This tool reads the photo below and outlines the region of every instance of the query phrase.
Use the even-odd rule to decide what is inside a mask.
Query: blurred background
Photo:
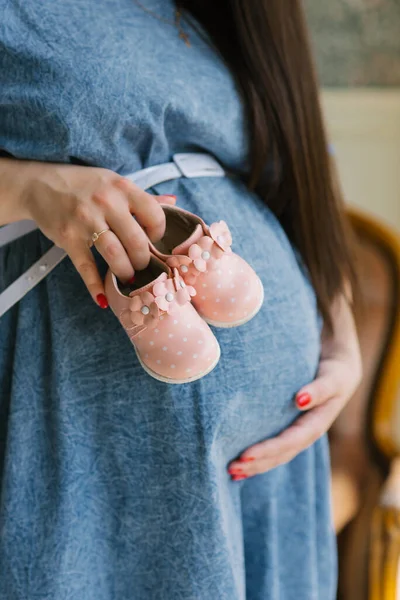
[[[323,101],[330,137],[333,143],[347,200],[352,204],[366,209],[379,216],[400,230],[400,0],[304,0],[311,31],[320,79],[323,89]]]
[[[322,100],[329,136],[338,167],[352,226],[356,234],[357,262],[362,303],[355,312],[363,360],[364,375],[361,386],[330,430],[332,469],[332,504],[339,549],[339,600],[400,600],[400,0],[304,0],[322,89]]]

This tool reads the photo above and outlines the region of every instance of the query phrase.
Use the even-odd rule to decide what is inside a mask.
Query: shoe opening
[[[172,254],[173,249],[185,242],[194,232],[198,224],[195,219],[191,216],[176,210],[172,207],[163,207],[166,218],[166,229],[163,238],[154,244],[157,250],[163,254]]]
[[[123,283],[118,280],[118,289],[123,295],[127,296],[131,293],[147,286],[152,283],[164,272],[169,273],[168,268],[163,263],[153,256],[151,256],[148,266],[144,269],[135,271],[134,281],[130,283]]]

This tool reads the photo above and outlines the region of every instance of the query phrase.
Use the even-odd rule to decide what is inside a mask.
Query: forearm
[[[352,377],[360,384],[362,376],[362,362],[357,331],[352,311],[348,301],[343,295],[332,304],[333,336],[326,333],[323,337],[322,352],[322,356],[327,362],[333,357],[342,359]],[[350,435],[359,434],[363,431],[365,420],[365,408],[362,394],[356,394],[346,406],[336,420],[333,426],[333,431],[342,435]],[[347,297],[352,297],[349,293]]]
[[[355,357],[358,353],[358,337],[352,308],[353,296],[350,285],[346,284],[345,289],[345,293],[337,296],[333,301],[331,306],[332,330],[330,332],[325,325],[322,333],[322,357],[329,356],[334,351],[336,355],[340,351],[346,354],[350,353]]]
[[[33,180],[35,168],[35,163],[32,161],[27,161],[5,158],[0,158],[0,226],[6,224],[24,219],[30,218],[26,205],[26,194],[29,187],[29,182]]]

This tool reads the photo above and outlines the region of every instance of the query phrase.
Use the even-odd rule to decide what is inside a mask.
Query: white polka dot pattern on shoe
[[[179,306],[178,299],[174,297],[175,304],[171,313],[159,310],[158,322],[154,322],[155,328],[143,327],[144,331],[140,331],[142,339],[138,342],[137,336],[134,341],[139,359],[147,372],[162,381],[182,382],[200,378],[210,371],[219,354],[218,345],[205,320],[201,319],[194,306],[188,302]],[[204,304],[209,303],[211,311],[216,294],[215,285],[218,281],[218,277],[215,272],[212,288],[214,293],[211,293],[211,285],[205,284],[203,291],[201,279],[197,285],[197,296],[199,300],[204,297]],[[221,303],[225,303],[225,289],[219,294]],[[223,288],[227,288],[223,274],[219,280]],[[166,296],[167,289],[162,296],[166,300],[170,300]],[[239,292],[230,292],[238,296]],[[193,294],[193,290],[189,288]]]

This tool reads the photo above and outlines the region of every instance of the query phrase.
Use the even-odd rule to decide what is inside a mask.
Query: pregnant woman
[[[0,225],[31,219],[40,229],[0,249],[0,290],[5,289],[55,243],[70,256],[0,319],[0,600],[333,600],[336,593],[336,557],[330,510],[329,460],[325,433],[359,382],[360,361],[349,301],[352,269],[340,203],[333,183],[300,0],[255,0],[251,2],[190,0],[178,6],[171,0],[22,0],[8,0],[1,5],[0,26]],[[207,225],[225,220],[233,238],[232,250],[253,267],[264,287],[264,302],[255,317],[236,328],[212,328],[221,349],[220,362],[205,376],[179,386],[151,378],[143,369],[119,320],[109,309],[103,280],[109,267],[122,288],[133,285],[150,262],[149,239],[156,245],[166,230],[166,207],[176,196],[177,206],[202,218]],[[174,153],[208,152],[228,171],[225,177],[195,177],[164,181],[145,191],[126,177],[140,169],[170,162]]]

